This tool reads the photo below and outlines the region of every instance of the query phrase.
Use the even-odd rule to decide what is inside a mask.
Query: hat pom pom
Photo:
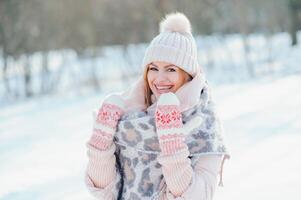
[[[189,19],[182,13],[176,12],[178,13],[173,13],[166,15],[165,19],[163,19],[160,23],[160,32],[174,32],[187,33],[191,33],[191,25]]]

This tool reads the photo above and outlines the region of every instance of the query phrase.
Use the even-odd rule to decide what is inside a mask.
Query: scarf
[[[142,77],[134,86],[124,93],[118,94],[126,103],[126,111],[119,121],[116,134],[114,139],[117,149],[116,154],[118,166],[117,167],[122,177],[121,189],[120,194],[124,199],[134,199],[134,197],[146,197],[153,200],[160,193],[162,184],[163,176],[157,158],[160,153],[159,143],[156,132],[155,120],[154,116],[156,105],[155,101],[150,107],[146,108],[144,104],[144,88]],[[180,101],[180,109],[182,114],[183,128],[186,133],[185,143],[187,144],[190,153],[189,157],[193,166],[197,161],[199,156],[211,154],[220,155],[224,155],[220,172],[220,187],[222,184],[222,171],[224,160],[230,157],[225,144],[222,127],[218,117],[216,113],[214,104],[211,98],[210,89],[203,75],[199,74],[193,79],[184,85],[175,93]]]

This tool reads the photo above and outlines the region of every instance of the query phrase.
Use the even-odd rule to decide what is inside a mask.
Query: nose
[[[158,83],[163,82],[167,80],[165,72],[160,71],[157,73],[156,82]]]

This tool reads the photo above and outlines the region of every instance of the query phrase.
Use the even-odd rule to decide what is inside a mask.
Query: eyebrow
[[[177,67],[173,64],[169,64],[169,65],[164,66],[164,68],[171,67]],[[158,68],[157,64],[156,66],[153,62],[149,64],[152,65]]]

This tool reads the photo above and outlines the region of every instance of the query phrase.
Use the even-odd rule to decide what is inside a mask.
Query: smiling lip
[[[158,92],[159,93],[165,93],[170,91],[173,86],[174,85],[168,85],[160,86],[154,85],[156,89]]]

